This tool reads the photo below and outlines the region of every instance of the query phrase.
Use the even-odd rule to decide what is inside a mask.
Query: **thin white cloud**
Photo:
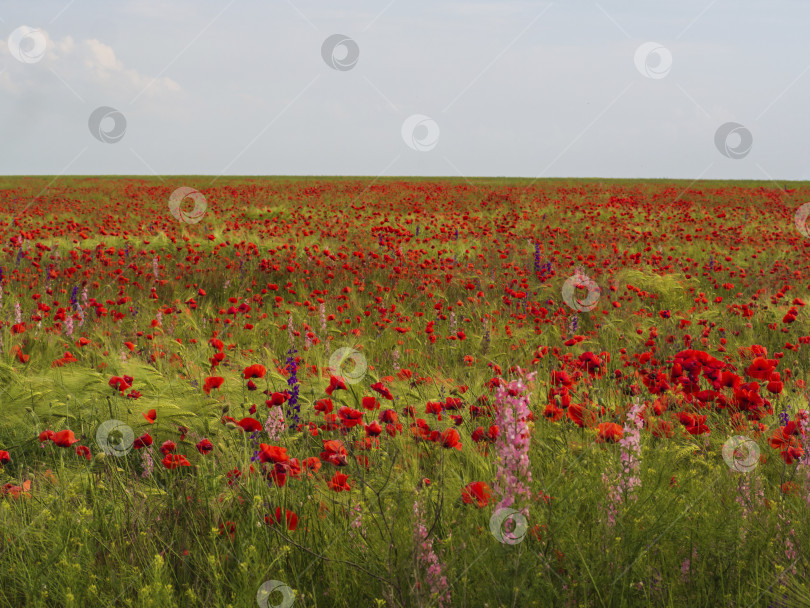
[[[0,57],[6,69],[0,76],[0,88],[10,93],[19,95],[32,91],[42,92],[50,87],[65,86],[80,96],[95,96],[101,94],[132,95],[141,91],[153,80],[150,76],[128,67],[117,57],[112,47],[96,39],[75,40],[70,36],[55,40],[44,30],[40,30],[47,42],[45,54],[40,61],[28,64],[17,61],[12,55],[7,44],[0,45]],[[180,92],[182,87],[169,77],[160,77],[152,84],[146,94],[152,97]]]

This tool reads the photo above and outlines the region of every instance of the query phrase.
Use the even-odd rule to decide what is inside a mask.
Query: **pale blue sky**
[[[400,0],[333,2],[306,0],[193,0],[185,1],[131,0],[0,1],[0,139],[1,174],[264,174],[582,177],[810,179],[810,43],[807,38],[810,3],[804,0],[563,1],[467,2]],[[98,106],[114,107],[126,119],[126,131],[117,143],[103,143],[92,136],[87,120]],[[335,33],[355,40],[360,58],[350,70],[334,70],[321,58],[322,42]],[[726,158],[715,146],[715,132],[726,122],[740,123],[753,137],[751,150],[740,159]],[[655,41],[672,56],[671,69],[653,78],[644,76],[633,61],[638,47]],[[434,120],[433,131],[418,127],[408,147],[402,133],[403,122],[417,113]],[[34,47],[35,38],[19,43],[19,27],[39,28],[44,53]],[[648,74],[656,75],[656,63],[650,60]]]

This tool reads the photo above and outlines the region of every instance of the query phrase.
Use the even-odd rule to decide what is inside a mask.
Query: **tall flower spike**
[[[532,479],[529,455],[531,437],[529,428],[530,406],[530,392],[521,378],[507,383],[500,383],[496,394],[495,409],[495,423],[501,429],[495,444],[498,462],[494,491],[501,497],[494,510],[510,507],[515,508],[516,499],[523,498],[526,504],[520,511],[528,518],[528,503],[531,498],[530,486]],[[526,379],[531,382],[534,376],[530,374]]]

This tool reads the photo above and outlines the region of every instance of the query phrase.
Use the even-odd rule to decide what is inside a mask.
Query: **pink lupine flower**
[[[424,581],[427,593],[429,593],[432,601],[440,608],[451,606],[450,586],[444,573],[445,566],[440,560],[434,549],[433,539],[428,537],[428,532],[422,511],[419,504],[420,496],[418,495],[413,507],[414,519],[414,538],[416,546],[416,559],[419,570],[424,571]],[[417,589],[423,589],[421,580],[417,580]]]
[[[502,497],[495,506],[495,510],[512,507],[518,498],[523,497],[527,503],[531,498],[530,484],[532,480],[529,456],[530,434],[528,424],[530,413],[530,391],[522,379],[523,371],[518,368],[519,379],[506,383],[501,383],[496,393],[495,408],[495,421],[500,431],[494,446],[499,460],[493,491]],[[528,505],[518,510],[528,518]],[[526,375],[527,382],[533,381],[534,373]]]
[[[612,484],[607,474],[603,473],[602,479],[608,488],[608,496],[607,515],[608,527],[612,529],[615,523],[620,503],[638,499],[634,490],[641,485],[641,480],[639,475],[641,455],[640,432],[644,424],[641,414],[644,408],[640,401],[636,401],[628,413],[626,422],[623,428],[623,437],[619,444],[621,448],[621,463],[622,467],[619,479],[616,484]]]

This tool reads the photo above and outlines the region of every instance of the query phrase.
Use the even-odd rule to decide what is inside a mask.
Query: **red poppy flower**
[[[375,437],[379,436],[382,432],[382,428],[377,421],[373,421],[370,425],[365,425],[365,429],[367,436],[371,437]]]
[[[261,443],[260,446],[259,457],[261,462],[283,463],[289,460],[285,447],[274,446]]]
[[[263,428],[260,422],[252,417],[247,417],[240,420],[237,424],[239,426],[246,432],[252,432],[261,431]]]
[[[370,388],[374,390],[380,394],[385,399],[393,401],[393,396],[389,389],[384,386],[382,382],[378,382],[371,385]]]
[[[190,467],[191,464],[184,455],[180,454],[167,454],[162,462],[166,469],[172,470],[178,467]]]
[[[457,430],[451,428],[447,428],[441,435],[441,443],[442,447],[449,448],[454,448],[460,451],[462,450],[462,445],[460,441],[460,436]]]
[[[78,442],[79,440],[75,438],[73,431],[66,429],[53,434],[51,439],[57,446],[62,447],[69,447]]]
[[[30,492],[31,482],[30,480],[25,480],[21,486],[16,486],[10,483],[5,484],[4,486],[0,487],[0,495],[8,495],[15,499],[22,498],[20,497],[30,498],[31,496]]]
[[[395,410],[391,409],[387,409],[380,412],[379,417],[380,422],[391,424],[398,424],[398,416]]]
[[[567,409],[567,415],[577,426],[581,427],[586,426],[590,428],[596,424],[597,417],[595,412],[579,404],[572,403]]]
[[[679,420],[685,427],[688,433],[695,435],[699,435],[710,432],[709,427],[705,424],[707,417],[706,415],[697,415],[684,412],[680,412],[678,415]]]
[[[347,451],[340,440],[325,440],[323,443],[323,450],[320,454],[320,459],[336,466],[343,466],[347,464]]]
[[[131,388],[131,384],[126,381],[125,378],[114,376],[109,380],[108,384],[121,392],[123,392],[128,389]]]
[[[348,475],[338,472],[336,472],[332,478],[332,479],[328,481],[328,487],[335,492],[350,491],[351,487],[348,483]]]
[[[174,452],[177,447],[175,442],[168,440],[161,445],[160,450],[161,454],[167,455]]]
[[[347,387],[343,378],[341,377],[331,375],[330,378],[330,385],[324,390],[330,397],[334,390],[346,390]]]
[[[264,378],[267,370],[264,365],[258,364],[254,364],[245,368],[243,375],[244,379],[260,378]]]
[[[196,444],[197,449],[201,454],[205,455],[211,452],[214,447],[212,443],[209,439],[205,438]]]
[[[153,445],[153,439],[148,433],[144,433],[143,435],[134,440],[133,447],[136,449],[141,449],[145,447]]]
[[[4,450],[0,450],[0,464],[6,464],[11,461],[10,460],[10,456],[9,452]]]
[[[279,506],[272,515],[266,515],[265,520],[268,525],[278,524],[282,524],[282,514],[285,521],[286,519],[286,528],[291,532],[296,530],[298,523],[298,517],[296,513],[288,510],[282,510]]]
[[[23,353],[22,350],[19,345],[17,346],[16,347],[16,356],[19,362],[23,363],[27,363],[30,359],[30,355],[26,354]]]
[[[302,463],[303,467],[307,469],[312,472],[317,472],[322,466],[321,462],[318,458],[314,457],[308,457]]]
[[[146,419],[149,424],[153,424],[155,422],[157,414],[155,409],[152,409],[147,412],[142,414],[142,416]]]
[[[79,445],[81,446],[76,446],[75,450],[76,454],[80,456],[84,456],[88,460],[92,460],[92,455],[90,450],[87,446]]]
[[[329,398],[324,398],[316,402],[314,408],[316,412],[321,413],[327,414],[333,411],[333,404]]]
[[[436,402],[428,401],[426,404],[426,408],[425,413],[437,415],[439,420],[441,420],[441,414],[444,409],[445,404],[441,402]]]
[[[546,407],[543,413],[544,417],[553,422],[555,422],[561,419],[566,411],[550,403]]]
[[[772,448],[780,450],[780,455],[786,464],[791,464],[804,454],[804,449],[798,436],[801,432],[800,428],[795,421],[791,421],[786,425],[776,430],[770,439],[769,443]]]
[[[204,386],[203,389],[205,393],[210,395],[210,390],[217,388],[217,389],[221,387],[224,381],[224,377],[207,377],[204,382]]]
[[[487,431],[483,426],[478,426],[472,434],[472,439],[477,443],[481,441],[493,442],[496,440],[499,433],[499,427],[496,425],[491,425]]]
[[[268,473],[266,478],[273,481],[276,486],[280,487],[284,487],[286,483],[287,477],[287,468],[285,464],[279,463],[275,463]]]
[[[278,392],[273,392],[269,400],[265,401],[268,407],[281,405],[285,403],[289,399],[290,395],[286,390],[282,393]]]
[[[52,440],[55,433],[53,431],[49,430],[45,430],[39,434],[39,440],[41,443],[48,440]]]
[[[597,425],[597,431],[598,435],[596,441],[597,443],[610,442],[615,443],[622,439],[623,435],[623,427],[617,423],[605,422]]]
[[[379,409],[380,405],[378,400],[376,398],[368,396],[364,396],[362,399],[362,407],[367,410],[374,410]]]
[[[778,363],[778,359],[768,359],[758,356],[746,370],[746,374],[755,379],[766,381],[770,378],[771,374]]]
[[[348,407],[341,407],[338,411],[338,415],[340,418],[343,425],[347,428],[351,428],[363,422],[362,417],[362,412]]]
[[[483,508],[489,503],[491,496],[491,491],[488,485],[484,482],[479,481],[467,484],[462,490],[462,499],[465,504],[470,504],[475,502],[479,508]]]

